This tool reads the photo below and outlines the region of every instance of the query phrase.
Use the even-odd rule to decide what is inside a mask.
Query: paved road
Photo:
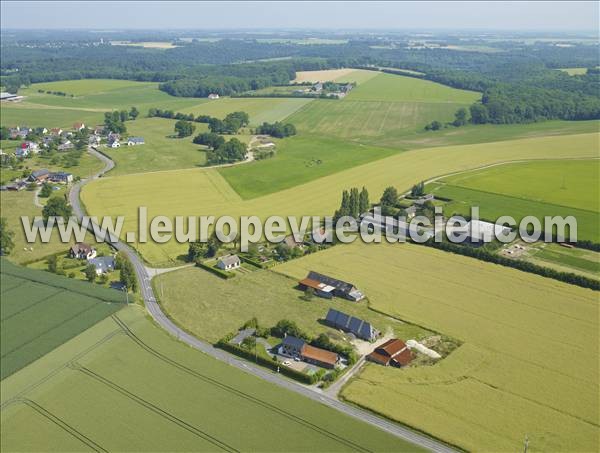
[[[283,377],[276,373],[240,359],[201,340],[187,333],[172,322],[163,312],[155,297],[151,284],[151,278],[146,267],[136,252],[129,246],[114,237],[105,238],[116,250],[124,252],[130,260],[135,268],[142,296],[148,311],[156,322],[164,329],[181,341],[217,359],[269,382],[297,393],[337,410],[345,414],[375,426],[391,434],[429,450],[439,452],[453,452],[454,450],[439,442],[372,413],[342,402],[335,398],[324,393],[319,389],[300,384]],[[73,186],[69,194],[69,198],[75,215],[80,219],[84,214],[79,195],[82,186],[90,181],[83,180]],[[100,172],[91,178],[97,179],[115,166],[110,159],[93,149],[89,152],[105,162],[105,168]]]

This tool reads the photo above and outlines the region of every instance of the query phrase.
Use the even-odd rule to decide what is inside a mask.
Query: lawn
[[[3,379],[67,341],[124,306],[123,294],[115,290],[104,288],[84,282],[69,279],[41,271],[19,267],[3,259],[0,273],[2,286],[0,302],[1,314],[1,354],[2,363],[0,379]]]
[[[182,344],[155,327],[138,307],[129,307],[103,321],[20,372],[2,382],[2,451],[58,451],[90,449],[110,451],[217,451],[265,451],[272,450],[274,439],[284,439],[288,448],[299,451],[347,451],[356,449],[374,451],[416,451],[414,446],[375,428],[341,414],[323,405],[273,385],[209,357]]]
[[[221,98],[190,107],[177,110],[184,113],[192,113],[195,115],[208,115],[219,118],[224,118],[227,114],[237,111],[242,111],[248,113],[251,127],[260,125],[264,122],[273,122],[283,120],[306,104],[312,102],[314,99],[302,98]]]
[[[393,185],[403,192],[417,182],[440,175],[477,168],[489,164],[521,159],[596,157],[598,134],[577,135],[505,141],[486,144],[445,147],[408,151],[351,168],[290,188],[249,200],[242,200],[216,169],[190,169],[151,174],[102,178],[87,185],[82,192],[82,198],[89,212],[95,215],[126,215],[124,231],[137,231],[137,211],[139,206],[147,206],[149,218],[156,215],[165,215],[171,218],[176,215],[229,215],[233,216],[254,215],[264,218],[273,215],[332,215],[339,206],[342,190],[357,186],[366,186],[373,201],[379,198],[386,186]],[[152,263],[162,263],[174,260],[188,249],[184,245],[171,241],[164,244],[149,243],[136,245],[146,260]]]
[[[426,189],[441,197],[453,200],[444,208],[447,216],[457,213],[465,215],[469,213],[471,206],[480,206],[480,217],[493,220],[503,215],[511,215],[518,221],[528,215],[533,215],[542,220],[544,216],[559,215],[563,216],[574,215],[578,222],[578,238],[598,242],[600,238],[600,196],[589,187],[597,186],[600,176],[600,160],[555,160],[507,164],[481,170],[462,173],[444,178],[428,185]]]
[[[382,73],[361,84],[350,92],[346,99],[358,101],[378,101],[401,102],[434,102],[471,104],[481,98],[481,94],[476,92],[456,89],[433,82],[417,78],[392,74]]]
[[[530,274],[473,259],[410,244],[356,244],[340,246],[277,266],[277,271],[298,279],[312,268],[331,275],[343,275],[368,294],[372,308],[456,338],[465,343],[437,365],[400,370],[370,365],[342,391],[343,397],[350,401],[422,430],[470,451],[515,451],[522,447],[525,436],[529,437],[531,451],[593,451],[597,447],[599,350],[599,311],[597,294],[591,291]]]
[[[273,158],[241,165],[219,169],[220,173],[240,196],[245,199],[254,198],[302,184],[306,182],[375,160],[385,158],[397,153],[395,150],[342,142],[334,138],[298,136],[277,141],[277,156]]]
[[[238,273],[235,278],[225,280],[199,268],[192,267],[161,275],[153,282],[162,305],[170,317],[194,335],[213,343],[228,333],[235,331],[249,319],[256,317],[261,325],[266,327],[275,325],[281,319],[293,320],[306,332],[314,336],[325,331],[335,337],[340,337],[339,332],[320,323],[327,313],[328,308],[332,307],[357,317],[368,320],[379,330],[385,333],[392,330],[401,338],[407,339],[420,337],[429,333],[424,329],[383,316],[369,309],[366,302],[354,303],[336,297],[330,301],[315,297],[310,301],[302,300],[303,292],[297,289],[297,281],[270,270],[258,270],[254,272],[242,274]],[[339,278],[344,278],[344,274],[339,274]]]
[[[193,137],[197,134],[208,130],[206,124],[200,123],[194,123],[196,130],[192,136],[183,138],[173,137],[175,120],[159,118],[144,118],[126,123],[129,136],[143,136],[146,144],[134,146],[124,146],[114,149],[105,147],[103,151],[115,161],[116,165],[109,175],[120,175],[124,174],[198,167],[206,163],[204,147],[192,143]]]

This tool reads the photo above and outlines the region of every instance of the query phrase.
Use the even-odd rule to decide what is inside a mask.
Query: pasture
[[[194,135],[183,138],[176,138],[174,131],[175,120],[159,118],[144,118],[127,122],[127,133],[132,136],[143,136],[145,141],[145,145],[129,146],[124,145],[119,148],[103,148],[103,152],[109,155],[116,163],[115,169],[111,170],[110,175],[120,175],[124,174],[198,167],[206,163],[204,146],[197,145],[192,142],[194,136],[209,129],[205,123],[193,123],[196,127]]]
[[[522,448],[524,438],[528,434],[531,451],[592,451],[597,447],[598,435],[599,311],[597,293],[538,276],[421,246],[408,244],[356,244],[339,246],[278,266],[276,270],[294,278],[303,277],[310,268],[334,275],[343,275],[367,293],[372,308],[461,340],[465,343],[437,365],[399,370],[370,364],[342,390],[342,396],[349,401],[434,435],[470,451],[514,451]]]
[[[300,133],[334,137],[353,142],[397,147],[407,149],[400,142],[405,135],[423,131],[424,126],[435,119],[446,122],[453,120],[455,111],[465,105],[452,103],[365,101],[355,101],[349,97],[340,101],[317,99],[303,107],[287,119],[295,125]],[[428,137],[422,134],[424,138]]]
[[[302,98],[221,98],[198,104],[192,107],[182,108],[177,111],[185,113],[192,113],[195,115],[208,115],[219,118],[223,118],[228,114],[237,111],[243,111],[248,113],[251,127],[260,125],[264,122],[274,122],[283,120],[306,104],[312,102],[314,99]]]
[[[253,198],[282,190],[359,165],[375,160],[391,156],[398,151],[387,148],[379,148],[352,143],[344,143],[334,138],[295,136],[277,142],[277,155],[273,158],[236,166],[221,168],[219,172],[242,198],[247,199]]]
[[[587,73],[587,68],[583,67],[573,67],[571,68],[559,68],[558,70],[565,72],[569,75],[573,76],[574,75],[582,75]]]
[[[254,215],[264,218],[273,215],[332,215],[339,206],[342,190],[365,185],[370,192],[371,200],[378,200],[386,186],[394,185],[400,191],[409,190],[413,184],[433,177],[476,168],[491,164],[519,159],[576,158],[591,158],[597,155],[598,134],[582,134],[568,136],[546,137],[483,144],[445,147],[408,151],[361,165],[307,182],[297,186],[248,200],[242,200],[216,169],[196,169],[161,172],[160,177],[151,173],[139,175],[101,178],[87,185],[82,192],[82,198],[89,212],[94,215],[125,215],[124,231],[137,231],[137,206],[148,206],[148,216],[165,215],[171,218],[177,215],[230,215],[236,217],[242,215]],[[185,244],[178,244],[173,240],[163,244],[147,243],[135,245],[149,263],[172,263],[187,250]]]
[[[318,403],[268,383],[183,345],[153,325],[139,307],[128,307],[88,330],[18,373],[2,381],[2,431],[1,446],[3,451],[57,451],[90,449],[110,451],[136,450],[171,451],[264,451],[273,449],[273,439],[285,439],[286,444],[297,451],[346,451],[353,449],[376,451],[415,451],[415,447],[382,431],[343,415]]]
[[[0,276],[2,285],[0,302],[1,314],[0,344],[2,364],[0,378],[3,379],[37,359],[111,314],[121,309],[124,305],[123,294],[117,291],[39,271],[16,266],[2,258],[2,263]]]
[[[369,309],[366,302],[352,303],[342,299],[325,300],[315,297],[310,301],[302,300],[303,292],[297,289],[297,280],[290,278],[271,270],[258,270],[244,274],[238,273],[234,279],[225,280],[197,267],[192,267],[168,273],[158,276],[154,282],[155,289],[165,310],[170,317],[194,335],[213,343],[228,333],[236,331],[242,324],[255,316],[263,327],[272,326],[282,319],[288,319],[294,321],[306,332],[314,336],[324,332],[340,340],[343,339],[339,332],[318,322],[324,318],[329,308],[334,308],[369,321],[384,333],[392,331],[401,338],[419,338],[428,334],[426,330],[382,315]],[[343,279],[345,275],[341,274],[337,276]]]
[[[503,215],[512,215],[518,221],[528,215],[533,215],[542,220],[544,216],[559,215],[563,216],[574,215],[578,222],[578,239],[587,239],[596,242],[600,239],[600,198],[597,192],[589,189],[597,184],[600,173],[600,160],[553,160],[507,164],[476,171],[472,171],[450,176],[429,184],[426,189],[439,196],[453,200],[444,209],[447,216],[454,214],[469,214],[471,206],[480,206],[480,217],[493,220]]]
[[[444,102],[470,104],[480,99],[481,94],[476,92],[456,89],[430,81],[417,78],[385,73],[379,73],[374,77],[358,86],[350,92],[346,99],[358,101],[378,101],[401,102]]]

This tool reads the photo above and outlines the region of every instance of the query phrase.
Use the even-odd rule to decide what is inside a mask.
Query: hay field
[[[308,71],[296,71],[296,77],[291,83],[335,81],[344,82],[356,82],[357,84],[361,84],[374,77],[378,74],[376,71],[358,70],[350,68],[341,68],[339,69]]]
[[[423,430],[470,451],[516,451],[521,448],[526,434],[530,437],[530,451],[594,451],[598,446],[599,312],[597,293],[534,275],[416,245],[404,244],[356,244],[340,246],[278,266],[277,271],[296,278],[303,277],[308,269],[341,276],[359,286],[369,298],[372,308],[462,340],[464,344],[436,366],[399,370],[370,365],[343,390],[343,397],[350,401]]]
[[[408,190],[416,182],[440,175],[477,168],[488,164],[519,159],[530,159],[576,157],[594,157],[597,152],[598,133],[518,140],[476,145],[456,146],[409,151],[342,171],[290,188],[249,200],[243,201],[216,170],[204,169],[181,170],[152,174],[101,178],[85,186],[82,192],[82,198],[89,212],[95,215],[126,215],[125,231],[137,231],[137,206],[147,206],[149,216],[164,215],[171,217],[177,215],[256,215],[264,218],[271,215],[332,215],[339,203],[342,190],[355,186],[367,186],[373,200],[378,199],[386,186],[393,185],[400,190]],[[139,244],[139,249],[146,260],[152,263],[160,263],[175,259],[187,250],[184,245],[172,241],[161,245],[151,243]]]
[[[373,451],[414,451],[415,447],[381,431],[343,415],[318,403],[282,389],[213,359],[178,342],[149,322],[141,308],[130,306],[95,326],[21,371],[2,381],[1,444],[2,451],[80,451],[88,449],[110,451],[266,451],[272,449],[274,438],[285,438],[285,442],[300,451],[367,449]]]

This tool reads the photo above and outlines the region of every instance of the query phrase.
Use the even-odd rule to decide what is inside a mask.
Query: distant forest
[[[25,42],[14,39],[3,39],[1,50],[1,83],[6,90],[14,91],[31,83],[84,78],[110,78],[160,82],[160,89],[174,96],[205,97],[210,93],[232,95],[273,85],[286,84],[294,78],[296,71],[349,67],[375,69],[381,67],[387,72],[394,72],[393,68],[407,69],[424,73],[423,78],[454,87],[482,92],[482,101],[471,108],[471,121],[477,123],[519,123],[553,119],[575,120],[600,119],[600,81],[598,44],[571,44],[568,48],[545,42],[538,42],[527,45],[517,42],[499,42],[490,52],[453,50],[442,48],[408,48],[408,42],[396,39],[371,41],[367,38],[350,39],[344,44],[305,45],[288,42],[260,42],[255,39],[222,39],[215,42],[202,41],[176,42],[178,47],[165,50],[128,46],[115,46],[90,41],[82,36],[79,40],[41,41]],[[582,67],[590,68],[586,74],[571,76],[555,68]]]

